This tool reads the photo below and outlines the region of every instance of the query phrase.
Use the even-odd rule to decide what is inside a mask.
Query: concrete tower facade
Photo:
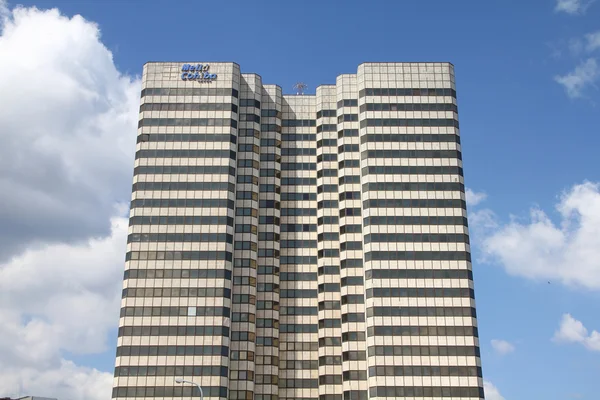
[[[113,396],[120,399],[181,399],[200,394],[194,386],[174,382],[177,377],[201,384],[206,399],[261,400],[472,399],[484,399],[483,391],[453,66],[448,63],[361,63],[356,74],[338,75],[335,85],[318,86],[315,95],[283,95],[280,86],[264,84],[259,75],[242,73],[237,63],[155,62],[144,65],[130,222]]]

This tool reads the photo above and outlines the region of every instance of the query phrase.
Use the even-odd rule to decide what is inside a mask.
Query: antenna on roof
[[[297,92],[297,95],[302,95],[304,94],[304,90],[308,87],[305,83],[301,82],[297,82],[293,87]]]

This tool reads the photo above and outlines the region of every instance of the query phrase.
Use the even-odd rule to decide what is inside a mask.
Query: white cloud
[[[491,339],[491,344],[493,348],[497,353],[501,355],[505,355],[514,351],[515,350],[515,346],[508,342],[504,340],[493,339],[492,341]]]
[[[59,365],[54,368],[46,370],[31,368],[12,369],[8,371],[3,371],[2,379],[0,379],[0,391],[4,395],[18,396],[25,393],[46,396],[52,396],[61,400],[105,400],[110,398],[113,378],[113,374],[102,372],[92,368],[80,367],[69,361],[61,360]]]
[[[595,58],[588,58],[587,60],[582,62],[571,72],[563,76],[555,76],[554,80],[565,88],[568,96],[572,98],[577,98],[583,96],[583,90],[590,86],[595,87],[595,83],[600,77],[600,67]]]
[[[600,31],[596,31],[598,32],[590,33],[585,35],[586,43],[586,49],[588,52],[592,52],[598,49],[600,49]]]
[[[521,223],[514,217],[509,224],[499,225],[494,214],[488,211],[487,230],[480,246],[485,260],[494,261],[502,265],[509,274],[540,281],[547,280],[571,286],[595,290],[600,289],[600,184],[587,182],[575,186],[562,194],[556,207],[561,219],[560,226],[555,225],[544,211],[537,208],[532,209],[530,213],[530,221]]]
[[[0,301],[0,338],[0,360],[0,392],[15,395],[20,383],[24,385],[27,392],[58,397],[64,400],[85,398],[100,400],[109,396],[111,375],[87,368],[77,366],[62,357],[64,351],[81,354],[99,353],[107,350],[107,332],[115,326],[118,316],[125,244],[128,224],[126,218],[114,218],[112,225],[112,233],[109,237],[89,240],[87,244],[72,245],[66,244],[53,244],[41,249],[29,251],[0,266],[0,291],[3,295]],[[103,389],[84,396],[86,388],[82,388],[75,384],[69,384],[72,374],[77,375],[78,379],[87,382],[86,387],[97,385]]]
[[[6,0],[0,0],[0,29],[2,29],[4,23],[4,19],[8,17],[9,13],[9,11]]]
[[[15,8],[5,21],[0,39],[0,93],[9,94],[0,97],[0,202],[0,263],[33,244],[56,242],[76,243],[92,235],[108,235],[110,231],[110,218],[114,213],[114,201],[121,201],[130,189],[137,116],[140,82],[120,74],[114,65],[111,52],[100,42],[98,27],[79,16],[68,18],[60,15],[57,10],[40,11],[34,8]]]
[[[487,194],[483,192],[476,192],[469,188],[467,188],[466,191],[466,199],[467,205],[472,206],[476,206],[487,198]]]
[[[490,382],[486,380],[484,380],[484,391],[486,400],[505,400],[505,399],[500,393],[498,389]]]
[[[111,52],[100,42],[98,27],[79,16],[67,18],[55,10],[41,11],[34,8],[7,9],[4,1],[0,0],[0,93],[11,95],[0,96],[0,247],[0,395],[34,394],[69,400],[103,400],[110,397],[113,374],[73,363],[67,354],[94,354],[108,351],[107,334],[117,324],[128,220],[123,217],[130,192],[140,81],[121,75],[114,65]]]
[[[581,15],[585,13],[589,7],[595,0],[584,1],[582,0],[557,0],[555,8],[555,12],[564,12],[571,15]]]
[[[557,342],[572,343],[579,343],[588,349],[594,351],[600,351],[600,332],[594,330],[588,334],[588,331],[581,321],[575,319],[569,314],[563,314],[559,329],[555,334],[553,340]]]

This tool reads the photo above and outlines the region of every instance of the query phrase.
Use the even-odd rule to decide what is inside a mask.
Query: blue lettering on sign
[[[209,73],[210,66],[207,64],[183,64],[181,70],[182,72],[181,79],[185,81],[190,81],[194,80],[200,82],[210,82],[217,79],[217,74]]]

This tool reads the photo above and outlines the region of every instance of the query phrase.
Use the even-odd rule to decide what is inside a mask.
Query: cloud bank
[[[0,109],[0,243],[0,321],[0,396],[13,396],[33,394],[69,400],[104,400],[110,397],[112,374],[75,364],[64,354],[93,354],[107,351],[107,333],[115,327],[118,314],[127,229],[126,210],[130,190],[140,85],[139,79],[123,75],[115,68],[111,52],[101,43],[99,27],[79,16],[69,18],[54,10],[19,7],[11,10],[0,0]]]

